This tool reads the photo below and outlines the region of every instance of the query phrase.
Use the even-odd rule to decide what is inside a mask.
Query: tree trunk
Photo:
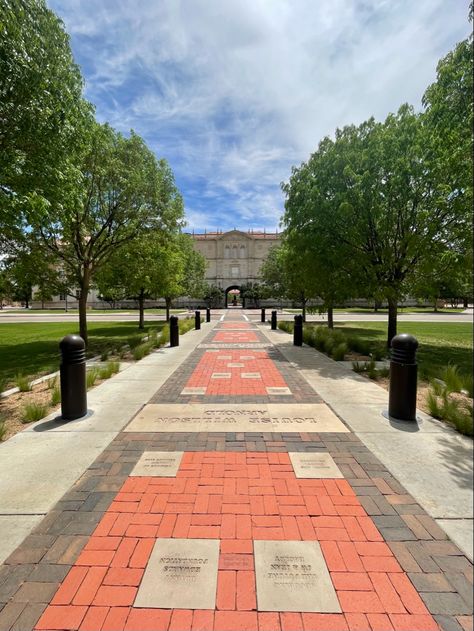
[[[302,308],[302,319],[304,324],[306,321],[306,304],[307,300],[305,297],[304,291],[301,296]]]
[[[166,312],[166,322],[169,322],[170,318],[170,312],[171,302],[171,298],[167,297],[165,298]]]
[[[87,325],[87,302],[89,289],[90,277],[90,273],[88,269],[85,269],[83,273],[80,291],[80,295],[78,303],[79,309],[79,327],[80,335],[84,340],[87,349],[88,340]]]
[[[144,329],[144,291],[145,290],[141,289],[140,292],[138,299],[139,309],[139,329],[142,330]]]
[[[327,314],[328,312],[328,328],[333,330],[334,326],[333,312],[333,308],[332,304],[330,305],[328,305]]]
[[[469,305],[468,297],[463,297],[463,308],[466,309],[470,306]]]
[[[438,311],[438,299],[436,298],[434,302],[434,312],[437,313]]]
[[[388,328],[387,343],[387,347],[390,348],[392,339],[397,333],[397,300],[390,298],[388,301]]]
[[[26,297],[25,302],[25,308],[28,309],[29,307],[29,299],[30,298]]]

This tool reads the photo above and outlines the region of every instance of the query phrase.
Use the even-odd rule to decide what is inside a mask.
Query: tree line
[[[193,250],[190,237],[181,233],[184,222],[183,201],[170,167],[164,158],[158,159],[141,137],[132,131],[127,136],[96,120],[93,106],[83,96],[84,82],[79,68],[74,62],[68,36],[60,19],[40,0],[5,0],[0,6],[0,249],[0,297],[8,294],[28,300],[35,285],[41,297],[78,290],[80,335],[87,341],[87,299],[91,287],[96,286],[103,295],[113,294],[137,299],[140,305],[140,324],[143,325],[143,304],[146,297],[165,297],[168,308],[175,296],[202,290],[205,260]]]
[[[349,125],[337,130],[332,138],[325,137],[307,161],[292,169],[291,177],[281,185],[285,196],[285,209],[282,221],[284,232],[281,246],[271,252],[262,270],[263,277],[275,295],[284,295],[300,302],[304,308],[308,299],[318,297],[324,304],[331,327],[333,306],[347,299],[361,297],[389,303],[387,344],[397,332],[397,305],[407,295],[436,300],[445,293],[472,300],[472,215],[473,43],[472,34],[438,62],[436,81],[425,90],[420,113],[406,103],[380,123],[372,118],[358,125]]]

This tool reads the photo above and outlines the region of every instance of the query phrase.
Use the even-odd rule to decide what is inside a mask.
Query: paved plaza
[[[424,414],[413,424],[390,422],[381,414],[388,399],[386,391],[307,347],[293,348],[290,337],[240,310],[215,313],[213,321],[181,338],[181,347],[159,350],[89,393],[89,417],[65,424],[47,418],[0,446],[0,499],[5,540],[0,545],[0,630],[166,631],[472,631],[472,442]]]

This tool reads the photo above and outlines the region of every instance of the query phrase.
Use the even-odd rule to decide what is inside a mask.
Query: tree
[[[204,301],[209,308],[213,307],[215,308],[221,306],[223,302],[224,298],[224,290],[221,288],[214,285],[205,284],[202,295]]]
[[[283,186],[287,196],[284,220],[287,230],[296,240],[299,233],[302,241],[315,241],[322,256],[327,252],[329,261],[349,261],[353,271],[348,282],[360,293],[385,298],[389,304],[388,346],[396,332],[398,302],[412,282],[422,262],[443,250],[448,242],[466,229],[466,217],[457,204],[451,202],[448,196],[435,195],[425,155],[426,129],[411,107],[404,104],[397,113],[389,115],[384,123],[377,123],[372,119],[357,127],[349,126],[336,131],[335,141],[325,138],[307,164],[293,170],[289,183]]]
[[[55,292],[61,291],[61,279],[59,271],[51,254],[43,251],[38,242],[30,232],[12,244],[11,253],[5,257],[4,262],[5,271],[9,280],[13,299],[24,303],[27,309],[32,296],[34,287],[38,287],[36,292],[41,298],[50,299]]]
[[[71,182],[68,198],[64,205],[37,203],[29,216],[29,220],[46,248],[58,257],[67,275],[73,278],[79,290],[79,316],[80,334],[87,341],[86,311],[88,294],[95,275],[114,253],[121,247],[138,239],[141,235],[174,229],[179,225],[183,214],[182,199],[175,185],[172,173],[165,160],[158,161],[139,136],[132,132],[128,139],[108,126],[94,123],[83,148],[80,174],[76,182]]]
[[[82,133],[82,127],[92,119],[92,106],[82,98],[83,81],[78,67],[73,61],[68,38],[61,21],[46,6],[45,0],[5,0],[0,6],[0,238],[5,249],[13,239],[18,241],[25,227],[24,206],[37,198],[48,204],[59,196],[66,180],[74,176],[74,165],[71,159]]]
[[[283,235],[281,244],[270,249],[269,253],[260,271],[264,285],[266,286],[268,295],[277,298],[287,298],[301,305],[303,317],[303,321],[306,321],[306,306],[309,298],[314,296],[308,282],[308,278],[305,272],[308,268],[303,262],[301,255],[303,250],[298,249],[294,251],[290,248],[288,243]]]
[[[194,295],[202,293],[202,281],[205,270],[205,260],[201,255],[193,250],[189,236],[171,232],[163,233],[155,230],[129,243],[112,255],[97,277],[97,284],[102,296],[112,296],[116,299],[136,299],[139,307],[139,328],[144,329],[144,311],[146,299],[166,297],[169,292],[174,297],[181,295]],[[167,321],[169,318],[169,305],[167,305]]]
[[[166,262],[163,291],[161,295],[164,296],[166,305],[166,318],[169,322],[170,311],[174,299],[183,296],[198,298],[202,297],[206,290],[207,286],[205,282],[206,260],[202,255],[194,250],[193,240],[189,235],[180,233],[175,240],[168,243],[168,255]]]

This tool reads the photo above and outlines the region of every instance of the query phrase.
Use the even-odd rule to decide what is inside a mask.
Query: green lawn
[[[66,313],[65,309],[33,309],[4,309],[1,313],[27,314],[42,315],[50,315],[48,314],[62,315]],[[132,314],[136,313],[138,319],[138,309],[128,308],[130,309],[88,309],[88,315],[101,314]],[[166,313],[166,309],[157,308],[152,308],[148,309],[145,309],[145,314],[158,314],[163,315]],[[169,313],[177,314],[187,312],[187,309],[171,309]],[[78,309],[67,309],[67,314],[78,315]]]
[[[420,344],[417,357],[421,376],[426,377],[432,377],[439,376],[443,367],[449,364],[456,364],[463,375],[472,377],[473,371],[473,323],[398,322],[398,333],[409,333],[415,336]],[[349,335],[356,335],[368,340],[375,346],[384,348],[387,331],[387,324],[383,322],[352,322],[348,323],[338,323],[336,328],[339,328]]]
[[[400,314],[422,314],[431,315],[437,313],[445,313],[458,314],[464,311],[464,307],[449,308],[451,307],[439,308],[437,312],[435,312],[432,307],[399,307],[397,312]],[[372,307],[349,307],[345,308],[335,308],[333,313],[349,313],[372,314],[376,313],[379,314],[388,314],[388,309],[382,308],[375,312]],[[301,313],[302,309],[285,309],[283,310],[292,313]],[[312,309],[308,307],[307,312],[312,314]],[[317,309],[313,312],[317,314]]]
[[[66,334],[78,332],[77,325],[73,323],[0,323],[0,384],[13,379],[18,372],[32,377],[47,373],[58,369],[60,360],[58,343]],[[89,336],[89,342],[88,355],[96,355],[106,348],[126,343],[128,337],[139,332],[136,322],[106,323],[91,322],[88,326]],[[149,326],[158,330],[164,326],[164,322],[152,322]]]

